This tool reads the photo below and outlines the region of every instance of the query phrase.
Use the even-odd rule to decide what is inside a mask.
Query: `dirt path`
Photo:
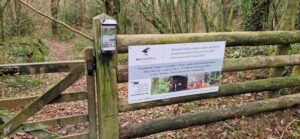
[[[47,119],[56,118],[75,115],[86,114],[87,114],[87,102],[85,101],[75,101],[77,102],[72,102],[53,104],[47,105],[40,111],[34,116],[27,120],[31,121],[35,121]],[[48,38],[44,39],[45,44],[49,47],[50,53],[48,62],[49,61],[62,61],[71,60],[73,55],[69,55],[72,45],[67,43],[61,42],[60,43],[57,39],[51,38]],[[85,132],[87,129],[88,124],[86,123],[81,123],[79,124],[62,127],[58,126],[50,129],[52,131],[57,133],[61,135],[67,135],[76,133],[81,132]],[[86,83],[85,77],[83,77],[77,81],[65,91],[62,93],[75,92],[87,90],[86,89],[85,81]],[[44,76],[45,80],[56,80],[56,83],[57,82],[64,78],[67,74],[68,73],[57,73],[53,74],[47,75]]]
[[[60,42],[58,40],[54,38],[47,38],[45,39],[44,40],[45,44],[49,47],[50,51],[50,55],[49,58],[50,61],[57,61],[70,60],[70,56],[67,55],[67,53],[69,50],[71,46],[69,46],[71,45],[66,43]]]

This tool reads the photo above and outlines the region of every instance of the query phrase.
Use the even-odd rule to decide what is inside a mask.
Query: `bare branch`
[[[67,28],[73,32],[74,32],[79,35],[83,37],[92,41],[93,41],[93,38],[83,33],[78,30],[75,29],[69,25],[63,22],[52,17],[41,12],[37,10],[33,7],[27,3],[22,0],[19,0],[20,2],[21,3],[27,7],[40,15],[41,15],[51,20],[56,22],[61,25]]]

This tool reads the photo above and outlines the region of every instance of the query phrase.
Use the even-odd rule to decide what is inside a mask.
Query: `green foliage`
[[[91,19],[96,16],[104,12],[104,6],[103,1],[99,1],[97,2],[93,1],[89,1],[88,4],[88,6],[86,16],[85,18],[87,19]],[[87,26],[88,24],[91,28],[92,25],[92,22],[88,22]]]
[[[28,15],[27,13],[23,12],[21,12],[21,19],[20,32],[22,36],[30,35],[35,29],[36,24],[34,22]]]
[[[32,57],[31,58],[32,61],[35,62],[41,62],[45,61],[45,59],[44,55],[38,52],[37,53],[33,53]]]
[[[60,28],[59,31],[59,40],[64,41],[68,41],[75,37],[75,36],[74,32],[70,31],[69,30],[64,28]]]
[[[216,72],[205,73],[205,82],[209,83],[211,85],[217,84],[219,81],[221,77],[221,76],[220,72],[216,71]]]
[[[29,54],[29,51],[26,50],[29,50],[25,47],[13,47],[11,52],[14,57],[24,57],[28,54],[27,53]]]
[[[10,120],[13,115],[13,113],[9,110],[4,110],[0,109],[0,127],[2,123],[3,124],[8,121]]]
[[[15,88],[26,88],[33,87],[37,86],[41,84],[41,81],[33,78],[30,76],[0,76],[0,81],[3,86],[4,83],[7,87],[8,86]]]
[[[76,6],[74,6],[75,2],[74,4],[69,4],[66,9],[62,12],[60,12],[60,16],[64,19],[66,23],[71,24],[76,24],[77,19]],[[70,2],[73,3],[73,2],[74,1]]]
[[[84,49],[89,46],[93,46],[92,42],[86,39],[78,38],[80,39],[76,39],[73,44],[73,48],[72,46],[71,51],[66,52],[68,53],[72,53],[69,55],[75,56],[72,58],[77,59],[83,59],[84,57]]]
[[[5,23],[4,30],[7,32],[4,34],[9,35],[5,37],[19,36],[18,35],[17,29],[18,27],[19,26],[19,35],[22,36],[31,35],[33,31],[34,32],[36,25],[33,20],[29,16],[25,9],[21,9],[19,14],[16,16],[18,16],[20,21],[18,26],[17,23],[15,20],[4,20]]]
[[[266,56],[271,54],[272,52],[273,51],[271,46],[261,46],[249,47],[243,46],[241,47],[231,47],[226,49],[226,56],[229,58],[239,58],[244,57],[261,56]]]
[[[240,51],[234,51],[230,53],[229,52],[228,57],[233,58],[237,58],[241,57],[241,55]]]
[[[243,26],[244,30],[251,31],[260,31],[265,29],[269,26],[268,23],[268,16],[271,3],[271,0],[243,0],[241,6],[242,6],[241,10],[243,19]]]
[[[76,3],[76,1],[68,1],[67,5],[66,6],[63,10],[64,11],[59,12],[59,15],[60,19],[64,19],[64,21],[68,24],[73,25],[71,26],[76,26],[78,22],[79,19],[78,18],[79,16],[78,15],[80,11],[79,8],[79,4]],[[86,1],[86,10],[84,17],[87,21],[93,21],[89,19],[91,19],[97,15],[103,13],[104,9],[104,5],[102,1]],[[92,26],[92,22],[89,22],[85,23],[88,27],[90,27]]]
[[[152,83],[151,92],[152,95],[157,94],[168,93],[170,89],[169,87],[170,83],[170,77],[164,77],[160,78],[156,78],[152,79]]]
[[[127,65],[128,63],[128,54],[119,54],[118,56],[118,60],[119,64],[123,65]]]
[[[298,139],[300,136],[300,121],[295,121],[292,125],[292,127],[297,131],[295,132],[294,132],[291,138],[292,139]]]
[[[73,46],[72,49],[74,52],[78,52],[82,53],[82,52],[84,49],[85,48],[89,46],[92,46],[93,45],[92,42],[86,39],[76,39],[74,44],[74,48]]]
[[[3,53],[7,54],[2,56],[4,57],[0,57],[1,63],[9,63],[32,62],[40,62],[45,61],[45,56],[49,53],[49,49],[48,48],[40,38],[28,37],[13,37],[12,39],[7,41],[2,49],[0,49],[1,54],[2,53]]]
[[[4,50],[2,46],[0,46],[0,54],[1,52],[0,59],[0,64],[5,63],[8,61],[9,57],[10,56],[6,53],[4,52],[6,52],[5,48]]]
[[[292,44],[290,48],[289,46],[289,50],[288,54],[291,55],[295,54],[299,54],[300,50],[300,44],[293,44],[293,46]]]

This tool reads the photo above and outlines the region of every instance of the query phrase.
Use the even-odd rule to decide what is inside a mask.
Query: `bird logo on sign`
[[[148,54],[150,48],[148,47],[143,50],[142,51],[145,55],[149,55]]]

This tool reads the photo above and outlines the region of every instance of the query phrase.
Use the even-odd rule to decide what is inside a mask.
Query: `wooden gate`
[[[0,70],[2,74],[17,75],[15,76],[22,75],[46,73],[66,72],[70,72],[67,76],[56,84],[42,95],[40,96],[0,100],[0,117],[4,122],[0,127],[1,138],[2,137],[6,136],[15,131],[20,132],[26,132],[31,134],[40,138],[91,138],[93,139],[97,137],[96,132],[96,118],[95,87],[95,81],[93,73],[86,74],[87,86],[87,90],[84,92],[79,92],[60,94],[85,74],[85,63],[90,63],[87,61],[93,61],[93,51],[90,47],[85,50],[86,62],[82,60],[75,61],[57,62],[36,63],[22,64],[15,64],[1,65]],[[48,104],[83,100],[88,99],[88,115],[80,115],[43,120],[44,121],[26,122],[27,119],[32,116]],[[76,124],[77,123],[82,123],[85,122],[89,122],[89,132],[68,136],[60,136],[45,129],[49,128],[60,125],[60,126]],[[14,116],[5,115],[5,111],[1,111],[1,109],[9,109],[21,107],[21,106],[25,106],[25,108]]]

